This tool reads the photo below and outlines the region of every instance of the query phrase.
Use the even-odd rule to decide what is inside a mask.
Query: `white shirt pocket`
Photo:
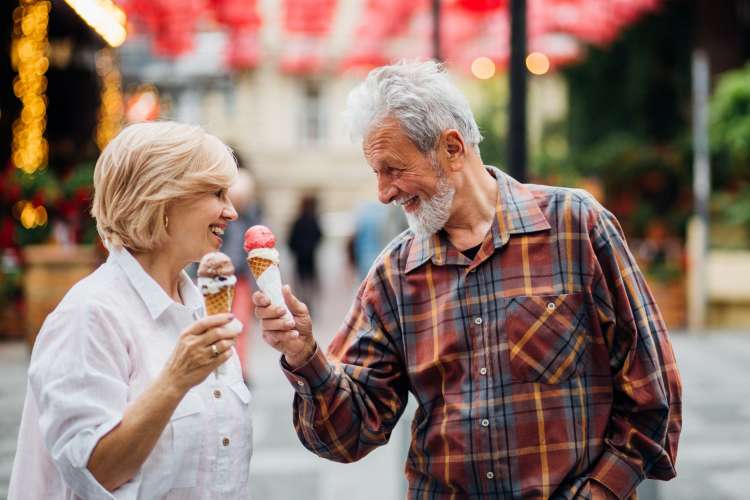
[[[198,473],[199,461],[205,437],[202,431],[202,414],[205,409],[204,403],[198,394],[192,391],[187,393],[172,415],[169,425],[172,431],[173,462],[174,466],[173,473],[173,488],[190,488],[196,485]]]
[[[245,430],[245,438],[243,441],[244,449],[245,453],[252,455],[253,430],[250,409],[250,404],[253,397],[244,382],[241,380],[229,384],[229,386],[232,391],[239,399],[244,412]]]

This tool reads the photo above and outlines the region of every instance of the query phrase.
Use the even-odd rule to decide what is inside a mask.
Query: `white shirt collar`
[[[111,247],[108,262],[115,263],[121,268],[133,287],[148,309],[153,319],[157,319],[168,308],[172,305],[180,305],[173,301],[148,273],[146,273],[138,261],[124,247]],[[185,271],[181,271],[179,287],[181,296],[184,302],[184,306],[193,315],[202,315],[203,301],[202,296]]]

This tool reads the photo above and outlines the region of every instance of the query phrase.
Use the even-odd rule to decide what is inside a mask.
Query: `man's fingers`
[[[285,351],[284,347],[286,343],[293,339],[297,338],[299,334],[296,330],[286,331],[267,331],[263,330],[263,337],[266,342],[274,348],[280,351]]]
[[[256,306],[255,310],[255,314],[258,319],[265,320],[269,320],[281,318],[287,313],[283,307],[269,305],[264,307],[262,306]]]
[[[263,293],[257,290],[252,296],[253,303],[257,306],[262,307],[269,306],[271,303],[270,299]]]
[[[290,330],[295,327],[295,323],[292,319],[284,317],[279,318],[265,319],[262,320],[262,329],[270,331],[286,331]]]
[[[307,306],[302,302],[296,298],[293,294],[289,285],[285,285],[282,290],[284,297],[286,303],[290,311],[294,315],[301,315],[307,313]]]

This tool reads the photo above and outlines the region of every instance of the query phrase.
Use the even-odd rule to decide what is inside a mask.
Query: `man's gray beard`
[[[427,201],[420,200],[417,210],[413,212],[405,212],[409,226],[416,235],[421,237],[428,236],[436,233],[444,227],[450,216],[450,211],[455,193],[455,188],[451,186],[446,177],[441,175],[438,179],[436,193]]]

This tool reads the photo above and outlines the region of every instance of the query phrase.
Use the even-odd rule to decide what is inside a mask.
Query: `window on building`
[[[326,129],[326,119],[324,102],[320,83],[311,81],[306,81],[303,85],[300,127],[300,135],[302,144],[307,145],[319,145],[325,141]]]

